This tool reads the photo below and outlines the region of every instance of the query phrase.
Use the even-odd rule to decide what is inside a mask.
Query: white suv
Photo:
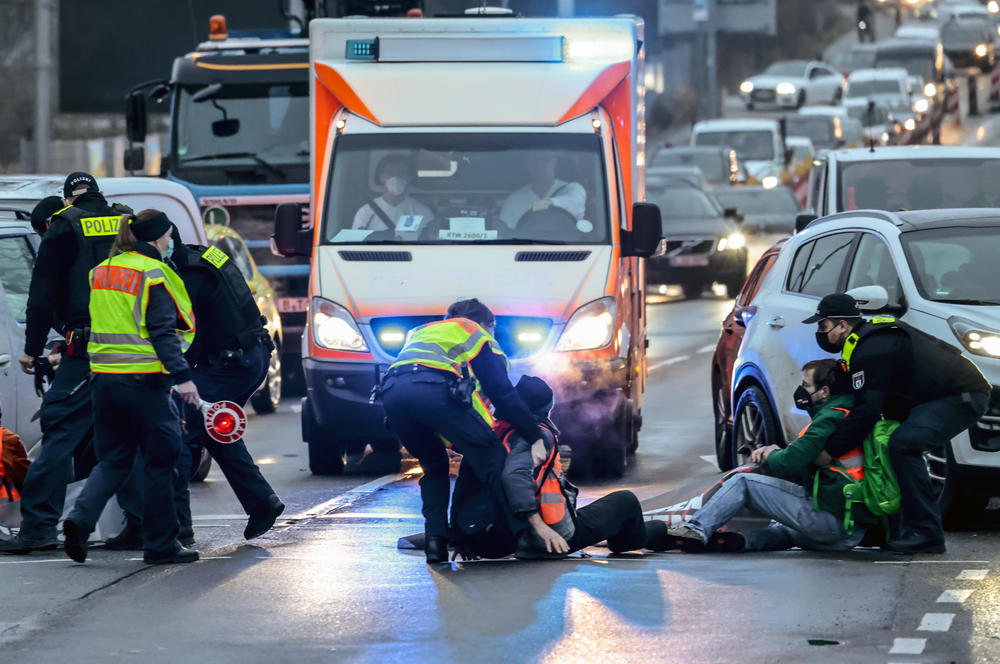
[[[993,385],[989,412],[969,432],[954,438],[950,448],[925,455],[933,480],[941,491],[940,500],[946,524],[953,527],[980,514],[1000,483],[1000,289],[1000,260],[1000,209],[950,209],[892,213],[864,209],[821,218],[787,241],[743,318],[748,327],[732,373],[733,426],[729,452],[737,463],[756,446],[793,440],[809,420],[805,413],[796,409],[791,396],[800,381],[800,367],[809,360],[827,356],[815,343],[815,326],[800,323],[815,312],[820,297],[835,292],[850,292],[870,304],[862,307],[866,313],[889,312],[909,324],[963,349]]]

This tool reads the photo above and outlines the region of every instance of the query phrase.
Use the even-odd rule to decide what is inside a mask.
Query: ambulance
[[[348,452],[399,448],[371,388],[403,346],[408,330],[441,318],[450,303],[475,296],[497,313],[496,339],[512,364],[511,376],[540,375],[550,382],[557,396],[553,418],[571,450],[574,468],[620,477],[637,446],[647,369],[644,259],[659,251],[662,235],[659,209],[644,202],[643,22],[635,18],[571,19],[478,16],[424,19],[321,19],[310,22],[311,178],[312,215],[307,227],[298,203],[279,205],[275,221],[275,249],[286,256],[310,254],[309,313],[303,340],[303,365],[308,389],[302,405],[302,428],[314,474],[340,474]]]

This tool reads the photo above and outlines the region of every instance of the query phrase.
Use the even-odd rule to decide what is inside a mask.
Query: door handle
[[[777,316],[767,321],[767,325],[773,328],[780,328],[784,327],[785,323],[783,317]]]
[[[0,354],[0,367],[5,367],[11,363],[11,355],[7,353],[2,353],[4,354]]]

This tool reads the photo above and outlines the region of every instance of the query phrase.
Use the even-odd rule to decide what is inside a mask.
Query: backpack
[[[889,439],[900,424],[896,420],[878,420],[873,429],[863,441],[864,459],[864,479],[844,486],[843,491],[845,498],[844,528],[847,533],[852,533],[854,529],[854,521],[853,506],[862,505],[874,516],[879,518],[885,523],[887,517],[898,512],[901,506],[901,492],[889,455]]]

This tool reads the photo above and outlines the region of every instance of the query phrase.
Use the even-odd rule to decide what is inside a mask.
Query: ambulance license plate
[[[289,313],[306,312],[308,309],[308,298],[304,297],[283,297],[278,299],[277,303],[278,311],[281,313]]]
[[[680,255],[670,257],[670,265],[673,267],[700,267],[709,265],[709,260],[708,256],[700,255]]]

